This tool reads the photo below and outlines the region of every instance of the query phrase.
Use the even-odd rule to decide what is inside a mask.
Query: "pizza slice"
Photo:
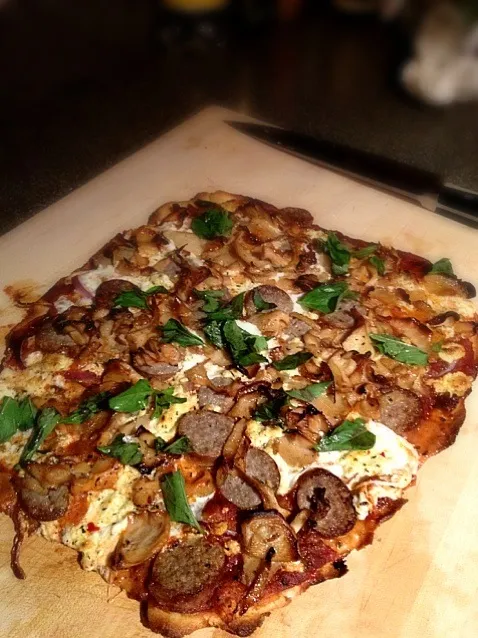
[[[147,224],[116,236],[81,268],[61,280],[29,308],[24,320],[10,331],[0,375],[0,510],[12,518],[16,531],[11,564],[17,577],[25,577],[18,557],[23,539],[33,533],[78,551],[83,569],[95,571],[142,604],[144,621],[153,630],[174,638],[211,625],[242,636],[252,633],[265,617],[312,585],[346,574],[346,555],[370,543],[377,526],[400,509],[423,461],[452,444],[465,417],[464,403],[477,373],[478,350],[473,286],[457,278],[448,259],[436,262],[320,228],[305,209],[281,209],[248,197],[218,192],[199,194],[190,201],[165,204],[152,214]]]

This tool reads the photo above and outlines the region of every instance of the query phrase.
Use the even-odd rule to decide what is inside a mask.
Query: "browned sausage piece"
[[[380,415],[380,421],[387,426],[400,435],[413,428],[418,422],[422,413],[421,401],[417,395],[411,391],[399,388],[382,395],[379,399]]]
[[[198,397],[199,407],[203,408],[207,406],[214,406],[224,413],[229,411],[232,407],[234,403],[234,399],[224,394],[217,392],[215,392],[206,386],[201,386],[198,392]]]
[[[69,503],[69,491],[67,485],[61,485],[53,487],[45,487],[35,478],[27,473],[24,478],[19,479],[17,484],[19,499],[23,509],[32,518],[38,521],[51,521],[56,520],[66,513]]]
[[[325,469],[319,468],[307,472],[299,478],[296,496],[298,507],[302,509],[310,509],[315,526],[315,530],[322,536],[326,538],[333,538],[345,534],[352,529],[356,521],[356,514],[353,504],[352,494],[345,484],[337,477]]]
[[[293,317],[289,325],[286,330],[287,334],[293,337],[301,337],[305,334],[311,330],[311,326],[305,322]]]
[[[245,471],[248,476],[261,482],[270,487],[275,493],[279,487],[280,481],[280,473],[274,460],[265,452],[257,448],[250,447],[245,457]]]
[[[275,551],[272,557],[272,561],[283,562],[293,561],[297,559],[297,553],[295,537],[293,531],[281,515],[276,510],[256,513],[242,524],[242,532],[245,551],[254,557],[264,559],[271,548]]]
[[[45,353],[61,353],[74,355],[72,354],[79,349],[77,345],[70,335],[56,330],[54,324],[51,320],[46,320],[40,327],[35,336],[35,344],[38,349]]]
[[[255,288],[247,293],[245,299],[245,308],[247,316],[255,315],[258,311],[254,302],[254,294],[258,293],[264,302],[275,304],[275,308],[270,309],[278,309],[287,314],[293,311],[293,303],[289,295],[278,287],[267,285],[263,285]]]
[[[149,589],[153,596],[159,600],[180,595],[193,595],[201,591],[204,587],[218,579],[225,562],[225,554],[223,548],[217,544],[212,544],[203,538],[193,538],[171,549],[161,552],[156,558],[153,565]]]
[[[220,456],[223,446],[231,431],[234,424],[234,420],[224,415],[214,412],[205,410],[191,412],[183,416],[179,421],[178,432],[181,436],[188,436],[194,453],[213,458]]]
[[[257,491],[236,473],[232,471],[227,473],[223,483],[219,487],[221,493],[227,500],[231,502],[239,508],[244,510],[253,509],[261,505],[261,499]]]
[[[122,293],[128,291],[140,291],[140,289],[130,281],[119,279],[112,279],[101,283],[98,287],[95,294],[95,304],[97,308],[113,308],[115,299]]]

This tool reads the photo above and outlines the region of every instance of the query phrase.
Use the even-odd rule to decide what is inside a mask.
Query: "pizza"
[[[216,192],[199,194],[191,200],[165,204],[152,213],[147,224],[117,235],[82,267],[60,281],[28,308],[24,319],[9,332],[0,375],[0,510],[12,518],[15,530],[11,565],[16,576],[25,578],[19,557],[23,540],[33,533],[76,550],[83,569],[94,571],[141,603],[143,621],[154,631],[175,638],[211,625],[241,636],[252,634],[266,616],[311,586],[346,574],[346,555],[370,543],[379,524],[399,511],[423,461],[452,444],[465,418],[464,403],[478,370],[477,316],[472,285],[457,278],[447,257],[433,263],[419,256],[323,229],[304,209],[276,207],[248,197]]]

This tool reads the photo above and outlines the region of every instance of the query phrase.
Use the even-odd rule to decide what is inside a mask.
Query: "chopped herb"
[[[342,275],[348,272],[351,255],[350,251],[346,245],[342,243],[334,232],[330,232],[324,245],[324,251],[329,255],[332,262],[332,272],[336,275]]]
[[[140,379],[127,390],[114,397],[110,398],[108,403],[110,408],[113,410],[121,412],[135,412],[146,408],[153,391],[151,384],[145,379]]]
[[[385,273],[385,261],[376,255],[372,255],[369,259],[369,263],[376,269],[378,274],[382,277]]]
[[[169,473],[164,475],[161,480],[161,487],[166,509],[173,521],[190,525],[199,531],[203,532],[188,502],[185,490],[185,484],[184,479],[180,471],[176,470],[175,472]]]
[[[313,355],[309,352],[298,352],[298,353],[286,356],[282,360],[273,362],[273,366],[278,370],[291,370],[295,369],[310,359]]]
[[[290,390],[286,392],[289,397],[306,402],[311,403],[317,398],[323,394],[327,390],[331,383],[330,381],[324,382],[311,384],[302,389],[298,390]]]
[[[281,413],[282,408],[288,404],[288,398],[287,393],[279,390],[277,396],[273,399],[259,405],[253,415],[253,419],[260,422],[273,422],[281,427],[285,425]]]
[[[264,356],[259,354],[262,351],[267,349],[267,340],[262,336],[257,336],[249,333],[239,327],[235,321],[231,320],[227,320],[222,327],[222,333],[225,341],[235,363],[244,367],[256,363],[268,361]]]
[[[357,450],[366,450],[370,449],[375,445],[376,435],[366,429],[364,419],[357,418],[353,421],[346,420],[339,426],[329,434],[324,436],[315,447],[316,451],[323,452]]]
[[[364,247],[360,249],[355,251],[352,253],[354,257],[358,259],[362,259],[371,256],[377,250],[378,246],[374,244],[370,244],[370,245]]]
[[[199,337],[191,332],[175,319],[169,319],[166,324],[162,327],[163,335],[163,340],[168,343],[174,342],[182,346],[204,345],[204,341]]]
[[[444,341],[445,340],[440,340],[436,342],[431,346],[431,350],[436,353],[439,353],[442,349]]]
[[[65,424],[80,424],[92,417],[92,415],[103,409],[108,409],[107,399],[110,396],[108,392],[101,392],[82,401],[78,408],[74,411],[66,418],[60,421]]]
[[[371,334],[369,335],[378,351],[393,359],[406,364],[415,365],[427,365],[428,361],[428,354],[415,346],[405,343],[400,339],[387,334]]]
[[[222,322],[218,321],[211,321],[204,326],[203,330],[206,337],[213,345],[220,349],[225,347],[225,342],[223,338],[222,331]]]
[[[156,452],[160,452],[167,453],[175,455],[180,455],[191,451],[191,444],[187,436],[183,436],[178,439],[172,443],[168,445],[166,441],[160,437],[155,438],[155,446]]]
[[[165,287],[158,285],[160,286],[155,286],[145,291],[139,289],[135,290],[124,291],[117,296],[114,301],[114,306],[125,307],[135,307],[143,309],[148,309],[147,298],[152,295],[158,293],[167,293],[168,291]]]
[[[449,276],[453,276],[454,274],[453,268],[451,262],[448,258],[442,258],[433,264],[429,272],[429,273],[433,273],[444,274]]]
[[[4,397],[0,403],[0,444],[9,440],[18,430],[25,431],[33,427],[37,412],[36,408],[28,397],[19,401],[10,397]]]
[[[60,415],[54,408],[48,407],[42,410],[38,415],[31,434],[23,449],[20,458],[20,465],[23,465],[31,460],[36,452],[38,451],[44,441],[60,421]]]
[[[342,299],[351,298],[356,298],[357,294],[349,289],[347,283],[343,282],[322,285],[314,289],[302,296],[299,300],[300,305],[307,309],[317,310],[326,314],[334,312],[338,304]]]
[[[159,418],[164,410],[168,408],[174,404],[180,404],[186,402],[187,398],[174,396],[175,389],[172,386],[160,392],[156,391],[153,392],[154,398],[154,408],[152,418]]]
[[[220,308],[221,304],[219,300],[224,296],[224,290],[207,290],[201,291],[194,289],[194,294],[200,299],[204,300],[205,303],[203,304],[202,309],[204,312],[208,313],[216,311]]]
[[[105,446],[101,446],[97,448],[102,453],[117,459],[124,465],[129,465],[133,466],[141,463],[143,456],[138,443],[134,442],[127,442],[125,439],[125,435],[119,433],[109,445]]]
[[[240,319],[243,314],[243,307],[245,294],[244,292],[235,296],[229,303],[224,305],[216,310],[208,313],[207,321],[224,321],[230,319]]]
[[[234,224],[228,213],[223,209],[213,205],[211,208],[201,215],[194,218],[191,224],[191,228],[196,235],[202,238],[210,240],[220,236],[227,237],[230,235]]]
[[[253,293],[253,301],[256,308],[258,312],[269,310],[277,307],[275,303],[265,301],[256,288]]]

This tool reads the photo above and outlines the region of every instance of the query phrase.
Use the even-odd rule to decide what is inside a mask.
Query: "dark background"
[[[346,17],[331,10],[325,3],[317,2],[298,21],[283,23],[271,20],[253,28],[235,14],[217,28],[218,39],[197,35],[192,24],[179,25],[159,10],[157,0],[4,0],[0,0],[0,75],[2,97],[0,107],[0,232],[6,231],[144,145],[191,114],[214,102],[281,124],[391,157],[421,168],[436,171],[455,184],[478,190],[478,105],[469,103],[445,108],[430,107],[414,101],[402,92],[396,80],[397,70],[407,54],[408,38],[398,25],[383,25],[376,17]]]

